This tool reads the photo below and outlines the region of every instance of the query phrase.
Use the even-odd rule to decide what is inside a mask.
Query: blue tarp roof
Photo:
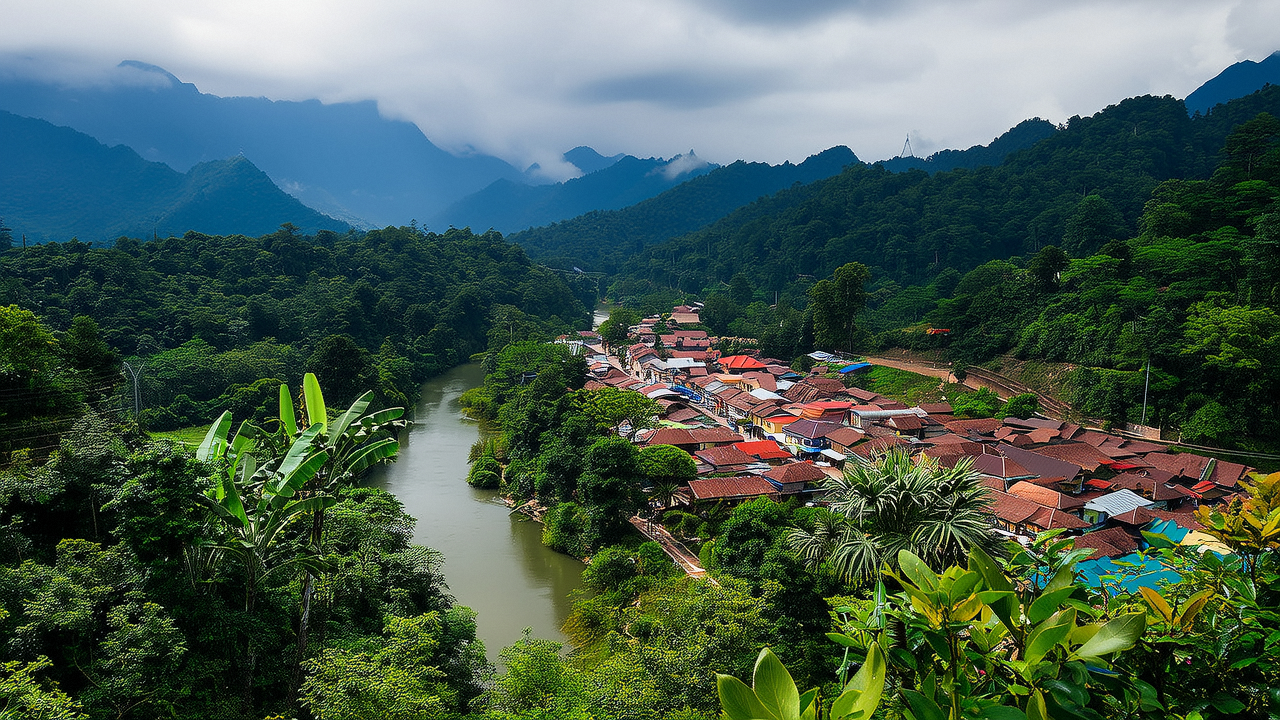
[[[861,362],[845,366],[838,371],[842,374],[859,371],[870,367],[873,365],[868,362]]]
[[[1085,582],[1094,587],[1100,587],[1102,583],[1101,577],[1107,575],[1115,575],[1120,577],[1119,585],[1127,592],[1134,593],[1141,587],[1157,589],[1162,581],[1173,583],[1180,581],[1180,575],[1166,568],[1159,560],[1145,559],[1137,552],[1118,558],[1119,562],[1132,563],[1134,567],[1118,565],[1110,558],[1103,558],[1081,561],[1076,568],[1082,575]]]

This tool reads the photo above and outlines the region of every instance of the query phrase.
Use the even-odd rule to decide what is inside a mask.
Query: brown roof
[[[699,479],[690,481],[689,485],[695,499],[700,500],[751,497],[777,493],[777,489],[767,480],[759,476],[742,476],[727,478],[711,478]]]
[[[1138,440],[1124,440],[1123,447],[1137,454],[1143,454],[1153,452],[1160,452],[1166,450],[1165,446],[1154,443]]]
[[[1083,529],[1090,525],[1078,517],[1063,510],[1047,507],[1043,507],[1027,519],[1027,523],[1035,525],[1046,530],[1057,529],[1061,528],[1070,530]]]
[[[867,435],[856,428],[843,426],[827,433],[826,438],[831,442],[846,447],[850,447],[863,440]]]
[[[1000,445],[997,450],[1027,469],[1030,473],[1042,477],[1062,477],[1068,480],[1074,479],[1080,472],[1080,467],[1073,463],[1067,462],[1031,451],[1005,445]]]
[[[1078,442],[1068,442],[1035,449],[1035,453],[1071,463],[1091,472],[1097,469],[1100,465],[1112,461],[1110,457],[1090,444]]]
[[[1145,525],[1157,518],[1145,508],[1139,507],[1124,513],[1110,517],[1110,519],[1125,525],[1140,527]]]
[[[1154,469],[1142,471],[1130,471],[1111,478],[1110,482],[1117,488],[1127,489],[1144,496],[1150,495],[1152,501],[1164,501],[1184,498],[1187,494],[1171,481],[1172,477],[1169,473]]]
[[[951,403],[922,403],[917,405],[928,414],[932,415],[941,414],[951,414],[953,410]]]
[[[1150,508],[1146,508],[1145,511],[1159,519],[1173,522],[1185,528],[1192,530],[1203,530],[1205,526],[1196,519],[1195,515],[1190,512],[1175,512]]]
[[[694,442],[703,443],[709,443],[730,444],[744,441],[743,436],[736,432],[727,428],[721,427],[715,427],[713,428],[697,428],[686,431],[690,434]]]
[[[1077,437],[1076,440],[1089,444],[1095,447],[1101,446],[1105,442],[1115,437],[1106,433],[1093,430],[1086,430]]]
[[[1013,524],[1022,524],[1043,508],[1037,504],[995,489],[989,489],[993,500],[990,510],[991,514],[1000,519]]]
[[[697,458],[714,467],[743,466],[755,462],[755,458],[732,446],[720,446],[698,451],[694,453]]]
[[[792,385],[782,395],[793,402],[807,403],[816,400],[828,399],[845,390],[844,386],[839,380],[819,377],[808,377]]]
[[[816,420],[801,419],[787,425],[784,432],[789,435],[807,439],[816,439],[826,437],[827,433],[835,430],[842,426],[836,423]]]
[[[908,444],[907,441],[899,436],[891,435],[873,438],[868,442],[850,448],[850,453],[856,455],[865,459],[869,459],[874,454],[882,453],[889,448],[900,445]]]
[[[945,443],[923,449],[923,455],[934,458],[949,457],[957,458],[967,456],[976,457],[983,454],[983,445],[972,441],[964,441],[960,443]]]
[[[1034,417],[1025,419],[1014,417],[1005,417],[1002,422],[1005,425],[1031,430],[1038,429],[1052,429],[1056,432],[1061,429],[1064,424],[1062,421]]]
[[[1066,495],[1050,488],[1040,486],[1024,481],[1020,481],[1012,485],[1009,489],[1009,493],[1050,508],[1065,510],[1081,507],[1086,503],[1078,498]]]
[[[1019,464],[1001,455],[982,454],[974,456],[973,467],[980,473],[1005,479],[1019,477],[1034,476],[1034,474]]]
[[[1116,557],[1128,554],[1137,550],[1138,542],[1124,530],[1116,527],[1112,527],[1088,533],[1073,539],[1074,547],[1093,549],[1094,553],[1088,559],[1095,559],[1101,557]]]
[[[1058,437],[1058,432],[1050,428],[1039,428],[1032,431],[1026,435],[1034,444],[1042,444],[1047,443]]]
[[[912,415],[902,415],[889,418],[887,422],[897,429],[903,431],[918,430],[924,426],[919,417]]]
[[[993,418],[982,418],[978,419],[968,419],[945,422],[942,424],[950,431],[960,435],[968,435],[972,434],[991,435],[1002,425],[1001,420]]]
[[[653,445],[663,444],[676,446],[693,444],[696,442],[690,434],[690,430],[677,428],[661,428],[657,430],[647,439],[646,444]]]
[[[870,391],[855,387],[850,387],[843,390],[844,393],[849,395],[862,402],[868,403],[874,400],[883,397],[878,394]]]
[[[679,423],[686,423],[687,421],[694,420],[702,416],[700,411],[688,408],[682,408],[671,411],[667,415],[667,419]]]
[[[810,463],[804,462],[797,462],[776,466],[762,475],[782,484],[809,482],[826,479],[827,475],[821,470]]]
[[[1208,479],[1221,486],[1234,488],[1249,468],[1245,465],[1218,460],[1210,474]]]
[[[1152,452],[1144,455],[1144,460],[1153,467],[1190,479],[1199,479],[1209,458],[1188,454],[1173,454],[1161,452]]]

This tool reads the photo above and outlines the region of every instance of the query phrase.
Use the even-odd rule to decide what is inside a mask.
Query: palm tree
[[[792,528],[787,538],[793,550],[812,566],[826,566],[850,583],[876,578],[884,563],[893,562],[900,550],[907,549],[938,570],[964,560],[973,545],[994,553],[1000,545],[989,520],[990,496],[968,458],[947,469],[929,457],[912,458],[906,449],[893,448],[880,457],[869,460],[858,459],[846,468],[842,478],[825,480],[829,510],[816,516],[810,528]]]

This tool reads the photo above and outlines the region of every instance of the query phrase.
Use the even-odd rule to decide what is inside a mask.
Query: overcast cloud
[[[1242,59],[1259,60],[1280,47],[1280,2],[1259,0],[1220,1],[854,0],[539,0],[363,0],[359,4],[335,0],[42,0],[35,2],[0,1],[2,64],[69,80],[100,81],[126,58],[159,65],[207,93],[332,101],[375,99],[386,116],[411,120],[442,148],[496,154],[522,167],[536,161],[553,168],[560,153],[582,143],[604,153],[670,156],[694,148],[700,157],[723,164],[734,160],[795,161],[833,145],[846,144],[865,160],[897,155],[908,132],[916,154],[986,142],[1024,118],[1038,116],[1057,122],[1145,92],[1183,97],[1229,64]]]

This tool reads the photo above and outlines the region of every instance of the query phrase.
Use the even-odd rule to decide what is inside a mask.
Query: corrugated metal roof
[[[1085,504],[1085,509],[1101,512],[1113,517],[1128,512],[1137,508],[1143,508],[1151,506],[1152,502],[1127,489],[1121,489],[1090,501]]]

